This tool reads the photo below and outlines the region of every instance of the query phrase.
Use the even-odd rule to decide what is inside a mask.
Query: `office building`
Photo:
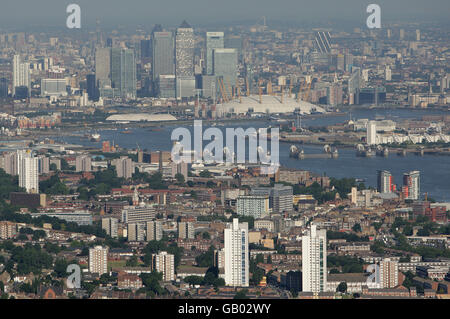
[[[178,238],[183,239],[194,239],[195,237],[195,230],[194,223],[192,222],[188,222],[186,222],[182,221],[178,222]]]
[[[213,49],[213,74],[217,77],[222,77],[225,90],[231,94],[232,88],[236,86],[237,76],[237,65],[238,67],[237,50],[235,49],[226,48],[222,49]]]
[[[153,32],[152,43],[152,55],[153,59],[152,72],[152,78],[155,83],[161,75],[175,75],[175,68],[174,45],[174,40],[172,32]]]
[[[92,171],[91,157],[87,155],[81,155],[76,157],[76,163],[75,168],[76,166],[76,172],[88,172]]]
[[[27,89],[27,97],[31,96],[31,82],[30,63],[26,62],[22,62],[20,55],[14,55],[13,62],[13,84],[12,86],[13,96],[16,96],[16,88],[20,87]]]
[[[243,40],[241,36],[237,35],[227,35],[225,38],[224,48],[232,48],[236,49],[238,55],[238,59],[241,60],[243,51]]]
[[[237,213],[238,215],[247,216],[251,216],[256,219],[261,218],[268,216],[270,212],[269,203],[269,196],[247,195],[249,196],[239,196],[236,201]]]
[[[8,97],[9,92],[8,88],[9,84],[9,82],[7,78],[0,78],[0,98],[4,98]]]
[[[184,20],[183,23],[177,28],[176,33],[175,39],[176,57],[176,71],[175,73],[177,77],[194,77],[194,31],[192,27]]]
[[[111,48],[97,48],[95,55],[95,72],[96,86],[99,88],[103,88],[107,86],[111,87]]]
[[[194,76],[176,76],[176,98],[178,99],[195,96],[196,92],[195,87],[196,85]]]
[[[127,179],[131,178],[133,173],[134,173],[134,167],[132,159],[126,156],[122,156],[118,159],[116,159],[112,161],[112,165],[116,168],[117,177],[122,177],[126,179]]]
[[[201,93],[203,98],[211,98],[215,101],[217,96],[218,96],[220,89],[219,80],[220,82],[222,78],[218,78],[214,75],[202,75],[201,78],[201,84],[200,86],[202,90]]]
[[[314,45],[316,49],[319,53],[326,54],[332,53],[331,52],[331,37],[329,32],[323,31],[318,31],[315,35],[314,41]]]
[[[379,193],[391,193],[393,190],[393,179],[392,175],[389,171],[383,170],[379,170],[377,174],[377,189]]]
[[[212,75],[213,73],[213,50],[216,49],[223,49],[224,47],[224,33],[222,32],[207,32],[206,35],[206,75]]]
[[[151,40],[144,39],[146,40],[140,40],[140,57],[142,62],[146,62],[147,60],[151,58],[151,53],[152,55],[151,48]]]
[[[152,257],[152,269],[157,272],[161,272],[163,276],[162,277],[163,281],[171,281],[175,280],[175,262],[174,255],[168,253],[164,251],[162,251],[157,254],[153,254]]]
[[[249,287],[249,271],[248,228],[248,223],[239,223],[239,219],[234,218],[232,223],[228,223],[224,233],[225,268],[225,283],[227,286],[242,287]]]
[[[121,218],[122,223],[145,223],[154,219],[156,214],[155,208],[153,206],[145,205],[142,205],[138,206],[125,206],[122,210],[122,220]]]
[[[175,98],[177,93],[176,87],[177,83],[175,75],[159,75],[157,79],[156,87],[157,89],[157,96],[160,98]]]
[[[26,153],[18,158],[19,187],[25,188],[27,193],[39,193],[39,184],[38,163],[39,159],[37,157],[33,157],[30,153]]]
[[[122,98],[133,99],[136,97],[136,63],[135,58],[134,51],[130,49],[116,48],[111,48],[111,87],[116,89],[119,91]]]
[[[310,229],[307,231],[306,235],[302,236],[302,283],[304,292],[313,292],[317,293],[326,291],[327,275],[327,251],[326,230],[324,229],[318,230],[316,225],[311,225]]]
[[[148,241],[157,240],[157,241],[161,240],[163,236],[163,232],[162,223],[161,221],[150,221],[146,223],[146,240]]]
[[[86,90],[90,101],[98,101],[99,97],[99,91],[96,82],[96,78],[95,74],[87,74],[86,77]]]
[[[117,238],[118,236],[118,220],[119,219],[110,217],[108,218],[102,218],[102,229],[105,230],[106,234],[111,237],[113,238]]]
[[[94,274],[98,274],[100,276],[105,273],[107,273],[107,261],[108,247],[96,246],[94,247],[89,249],[89,272]]]
[[[88,225],[88,226],[93,224],[93,219],[92,214],[88,211],[81,210],[69,211],[53,211],[50,210],[37,213],[33,213],[31,217],[36,218],[42,216],[54,217],[60,219],[64,220],[67,222],[71,222],[75,223],[80,226],[84,225]]]
[[[403,175],[404,195],[405,199],[418,200],[420,197],[420,171],[412,171]]]
[[[41,96],[43,97],[52,96],[57,97],[62,96],[66,96],[68,95],[67,90],[66,80],[64,79],[57,79],[50,78],[48,79],[41,79]]]

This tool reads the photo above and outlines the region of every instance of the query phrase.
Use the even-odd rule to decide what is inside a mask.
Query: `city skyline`
[[[169,24],[175,26],[184,20],[195,21],[203,26],[218,24],[224,24],[228,22],[238,23],[258,23],[264,15],[270,21],[275,21],[279,23],[305,23],[317,25],[318,20],[334,23],[352,23],[358,26],[364,25],[368,15],[365,9],[368,4],[357,0],[343,0],[337,5],[335,1],[325,0],[314,2],[306,0],[297,1],[285,0],[275,6],[273,2],[266,0],[262,1],[250,0],[244,6],[236,0],[225,2],[216,1],[212,3],[201,0],[196,0],[188,2],[175,0],[170,5],[160,1],[150,3],[140,0],[134,0],[127,2],[125,11],[123,2],[117,0],[109,1],[107,7],[101,1],[95,2],[80,0],[76,2],[82,9],[82,17],[86,26],[94,27],[98,19],[106,27],[121,25],[131,25],[152,23]],[[43,0],[38,3],[21,0],[3,4],[0,16],[2,23],[0,27],[36,26],[40,24],[46,27],[65,26],[66,14],[65,15],[66,4],[55,0]],[[383,21],[392,23],[399,22],[446,22],[446,12],[450,10],[448,1],[442,0],[437,0],[427,3],[418,0],[410,1],[403,0],[394,2],[385,0],[381,0],[376,3],[381,6],[382,10]],[[174,6],[181,14],[171,11]],[[28,11],[22,11],[25,6]],[[211,18],[216,22],[211,24]]]

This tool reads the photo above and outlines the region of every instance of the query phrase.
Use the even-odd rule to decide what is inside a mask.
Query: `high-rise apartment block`
[[[96,246],[94,247],[89,249],[89,272],[92,273],[100,275],[107,273],[107,261],[108,247]]]
[[[18,163],[19,187],[25,188],[28,193],[39,193],[39,184],[38,163],[39,159],[28,152],[18,152]]]
[[[245,196],[239,196],[236,202],[237,214],[244,216],[251,216],[257,219],[265,217],[270,214],[269,201],[269,196],[259,195],[261,196],[255,195],[249,195]]]
[[[122,156],[118,159],[116,159],[112,161],[112,165],[116,167],[117,177],[122,177],[126,179],[127,179],[131,178],[133,173],[134,173],[134,167],[132,159],[126,156]]]
[[[326,230],[324,229],[318,230],[316,225],[311,225],[311,228],[307,231],[306,235],[302,236],[302,273],[303,291],[308,292],[313,292],[317,293],[326,291],[327,275],[327,251]]]
[[[162,251],[157,254],[153,254],[152,257],[152,267],[154,271],[161,272],[163,275],[163,281],[171,281],[175,280],[175,262],[174,255],[168,253],[164,251]]]
[[[383,170],[379,170],[377,174],[377,189],[379,193],[391,193],[393,190],[393,179],[392,175],[389,171]]]
[[[248,232],[248,223],[239,223],[239,219],[234,218],[232,223],[229,223],[224,231],[225,270],[225,284],[228,286],[232,286],[245,287],[249,286],[249,265]]]
[[[117,238],[118,236],[118,220],[117,218],[113,218],[109,217],[111,218],[102,218],[102,229],[105,230],[106,234],[113,238]]]
[[[185,239],[194,239],[195,237],[195,229],[194,224],[195,223],[186,221],[187,222],[181,221],[178,224],[178,238]]]
[[[162,222],[158,221],[150,221],[146,223],[146,240],[149,241],[155,240],[158,241],[162,239],[163,235],[163,233]]]
[[[92,171],[91,157],[87,155],[81,155],[76,157],[76,163],[75,168],[76,166],[76,172],[88,172]]]
[[[418,200],[420,197],[420,171],[412,171],[403,175],[403,191],[405,199]]]
[[[16,94],[16,87],[26,87],[28,91],[28,96],[32,95],[31,94],[31,82],[30,63],[26,62],[22,62],[20,55],[14,55],[13,62],[13,83],[12,87],[13,95],[14,97]]]
[[[382,286],[379,288],[393,288],[398,286],[399,284],[399,275],[398,262],[390,259],[386,258],[379,262],[380,285]]]

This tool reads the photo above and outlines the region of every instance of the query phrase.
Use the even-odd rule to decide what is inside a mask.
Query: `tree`
[[[347,285],[346,282],[341,282],[338,286],[336,291],[338,292],[345,293],[346,293],[347,289]]]
[[[248,299],[250,298],[246,295],[248,291],[247,289],[243,289],[239,291],[235,294],[234,299]]]
[[[362,232],[361,225],[358,223],[356,223],[352,228],[353,231],[356,232]]]
[[[203,253],[195,258],[196,262],[198,267],[209,267],[213,266],[214,258],[214,253],[215,247],[211,245],[207,252]]]
[[[212,177],[212,173],[208,170],[204,170],[200,172],[199,175],[200,177],[205,178],[210,178]]]
[[[183,174],[179,173],[178,172],[175,176],[175,178],[179,184],[183,184],[185,182],[185,178]]]
[[[140,277],[142,280],[147,292],[151,292],[157,295],[162,295],[164,291],[165,290],[161,287],[159,282],[161,281],[163,277],[162,273],[154,271],[151,273],[141,273]]]
[[[126,266],[131,267],[137,267],[138,265],[138,259],[136,255],[133,255],[131,258],[126,261]]]

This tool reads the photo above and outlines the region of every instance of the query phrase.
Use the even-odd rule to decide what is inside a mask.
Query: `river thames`
[[[394,183],[398,185],[402,184],[403,173],[415,170],[421,171],[421,194],[428,193],[429,197],[439,201],[450,201],[450,156],[427,155],[419,156],[410,154],[404,157],[391,153],[387,158],[381,157],[357,157],[354,149],[339,148],[339,157],[335,159],[319,158],[299,160],[288,157],[290,144],[286,143],[280,143],[279,153],[281,165],[290,168],[306,170],[316,173],[338,178],[351,177],[364,180],[366,186],[376,187],[377,170],[389,170],[393,175]],[[98,132],[101,136],[100,142],[91,142],[78,136],[66,136],[58,139],[65,142],[97,147],[101,147],[102,141],[111,141],[125,148],[135,148],[146,149],[150,151],[161,150],[170,151],[172,146],[171,133],[177,126],[173,125],[160,127],[156,130],[148,128],[134,128],[130,124],[126,135],[122,126],[116,130],[103,130]],[[354,110],[351,114],[352,120],[364,118],[373,119],[382,117],[396,121],[409,118],[420,118],[425,115],[438,115],[449,114],[445,111],[405,110]],[[322,126],[345,122],[350,118],[349,114],[302,119],[302,126]],[[274,122],[250,121],[236,124],[226,124],[227,127],[258,128],[262,127],[275,126]],[[301,145],[306,154],[322,153],[322,146]],[[192,125],[183,125],[192,132]],[[209,126],[203,125],[203,131]],[[216,126],[223,130],[225,126]]]

